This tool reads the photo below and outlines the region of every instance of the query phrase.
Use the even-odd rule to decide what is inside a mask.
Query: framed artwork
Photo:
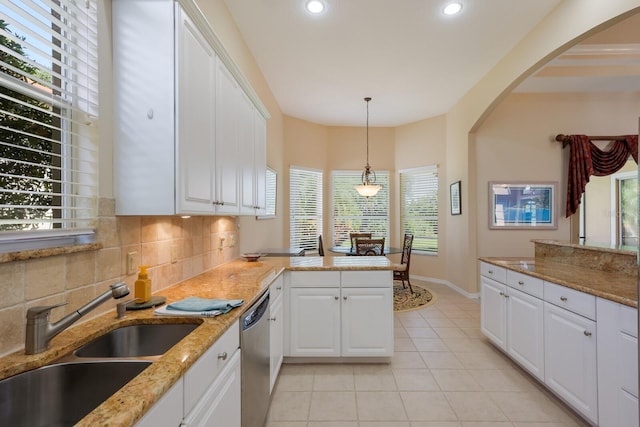
[[[461,181],[456,181],[450,185],[450,203],[451,215],[461,215]]]
[[[489,229],[557,229],[557,209],[556,198],[557,182],[489,182]]]

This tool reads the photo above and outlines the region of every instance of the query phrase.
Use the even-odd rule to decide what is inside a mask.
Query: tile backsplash
[[[183,218],[171,216],[147,217],[115,217],[115,200],[101,198],[96,236],[101,248],[78,252],[48,256],[45,249],[39,258],[0,263],[0,356],[24,349],[26,310],[32,306],[57,304],[67,302],[65,306],[52,310],[51,321],[56,321],[65,315],[77,309],[108,289],[111,284],[118,281],[126,281],[132,292],[127,298],[133,298],[133,286],[137,276],[138,265],[149,265],[149,276],[152,280],[152,291],[155,292],[238,257],[238,226],[236,217],[197,217]],[[111,300],[81,319],[78,323],[115,308],[117,301]],[[133,260],[134,273],[128,275],[129,257]]]

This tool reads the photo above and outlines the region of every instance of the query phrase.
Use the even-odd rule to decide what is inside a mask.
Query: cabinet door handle
[[[510,296],[506,294],[504,294],[505,299],[506,298],[509,298]]]
[[[561,296],[560,299],[561,301],[566,302],[568,298],[564,296]]]
[[[276,317],[275,316],[271,318],[268,318],[269,321],[276,321]]]
[[[335,301],[336,300],[339,300],[339,297],[338,296],[334,296]]]
[[[588,337],[592,336],[592,333],[590,331],[586,331],[585,329],[584,334],[584,335]]]
[[[281,286],[277,286],[276,289],[276,290],[280,290],[283,288]]]
[[[223,360],[223,361],[227,359],[227,352],[223,352],[218,354],[218,359]]]
[[[524,285],[525,283],[522,281],[518,281],[519,286],[520,285]]]
[[[347,296],[343,296],[343,300],[347,300]]]
[[[488,274],[493,274],[494,273],[493,270],[488,270]]]

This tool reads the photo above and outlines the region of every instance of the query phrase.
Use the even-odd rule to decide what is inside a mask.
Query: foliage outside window
[[[412,250],[434,253],[438,253],[438,174],[437,165],[405,170],[400,172],[400,209],[402,233],[414,234]]]
[[[13,241],[28,238],[40,239],[45,236],[91,235],[97,213],[97,108],[97,6],[95,1],[9,0],[0,5],[0,241]]]
[[[290,167],[290,246],[302,248],[306,250],[316,250],[318,246],[318,236],[322,235],[323,223],[323,175],[322,171],[300,168]]]
[[[382,185],[381,189],[375,196],[367,198],[359,195],[354,186],[361,184],[362,171],[332,171],[332,232],[334,246],[350,247],[351,243],[349,237],[350,233],[370,232],[374,238],[386,238],[385,246],[389,246],[390,239],[389,214],[389,173],[385,171],[376,172],[376,183]]]
[[[638,185],[637,172],[624,175],[618,179],[618,222],[617,226],[618,230],[618,244],[625,246],[637,247],[638,243]]]

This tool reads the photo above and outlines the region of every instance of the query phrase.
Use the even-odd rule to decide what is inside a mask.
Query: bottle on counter
[[[135,282],[134,291],[135,293],[136,303],[139,304],[145,303],[151,300],[151,279],[149,279],[147,271],[148,266],[139,266],[140,270],[138,278]]]

